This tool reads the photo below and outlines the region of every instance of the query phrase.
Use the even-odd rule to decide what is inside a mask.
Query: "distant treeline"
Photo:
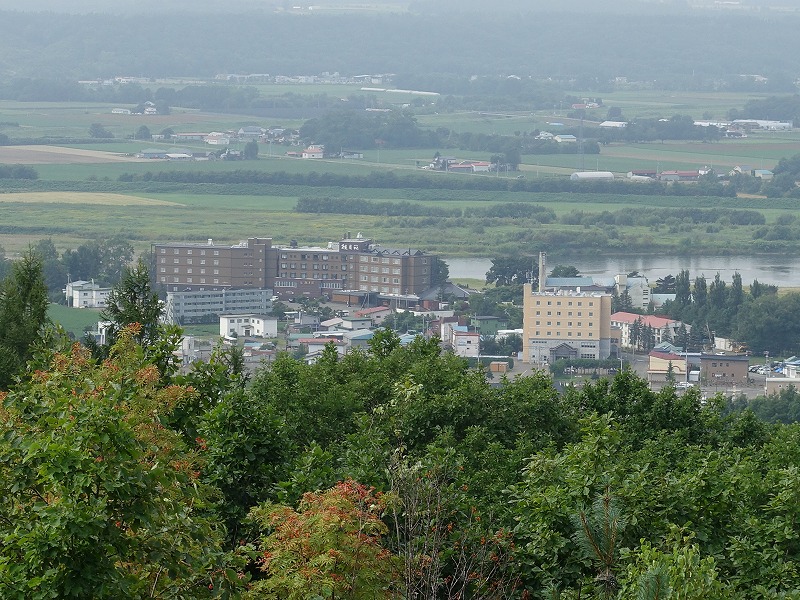
[[[611,212],[591,213],[583,211],[573,211],[558,217],[552,209],[532,203],[499,203],[486,207],[451,208],[411,202],[379,202],[353,198],[324,197],[320,198],[305,197],[298,199],[294,212],[306,213],[358,214],[395,217],[414,217],[497,218],[531,219],[541,223],[558,223],[566,225],[600,226],[605,225],[652,227],[653,226],[686,224],[697,225],[717,224],[723,226],[764,226],[766,222],[764,215],[753,210],[684,208],[672,208],[655,211],[650,208],[629,208]]]
[[[715,182],[705,181],[689,184],[668,183],[654,181],[650,183],[629,182],[621,179],[610,181],[605,180],[572,181],[566,178],[531,179],[468,175],[444,175],[398,174],[392,171],[376,171],[366,175],[349,175],[311,172],[307,173],[268,172],[251,170],[217,171],[174,171],[123,173],[117,179],[121,182],[154,182],[198,184],[204,183],[225,184],[299,185],[317,187],[377,188],[400,189],[450,189],[544,193],[566,193],[571,192],[655,196],[735,196],[735,188]]]
[[[22,165],[16,164],[18,165],[0,165],[0,179],[16,179],[33,180],[38,179],[38,172],[30,166]]]
[[[728,112],[731,119],[751,119],[774,120],[800,124],[800,95],[794,94],[795,95],[773,96],[762,99],[754,99],[747,102],[742,110],[732,109]]]
[[[298,199],[294,212],[307,213],[355,214],[383,216],[421,216],[494,218],[532,218],[542,223],[556,222],[556,214],[552,209],[530,203],[499,203],[488,207],[458,208],[448,208],[413,202],[376,202],[362,199],[325,197],[321,198],[306,197]]]

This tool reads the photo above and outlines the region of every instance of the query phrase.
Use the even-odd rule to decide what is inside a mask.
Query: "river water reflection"
[[[642,256],[616,255],[560,257],[552,254],[548,256],[548,271],[558,264],[574,265],[582,275],[592,276],[600,280],[611,280],[616,274],[638,271],[644,275],[653,283],[659,278],[669,274],[676,275],[681,269],[689,269],[691,279],[703,274],[710,281],[718,272],[723,280],[730,282],[734,273],[739,272],[746,287],[755,279],[762,283],[776,285],[780,287],[800,287],[800,257],[763,255],[759,256]],[[449,266],[450,276],[454,278],[474,278],[483,279],[491,266],[491,258],[444,258]]]

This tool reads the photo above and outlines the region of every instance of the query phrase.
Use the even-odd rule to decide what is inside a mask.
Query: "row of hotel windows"
[[[218,259],[213,259],[213,265],[218,266],[220,263]],[[180,259],[177,258],[173,259],[173,264],[180,264]],[[193,259],[186,259],[186,264],[189,265],[193,264]],[[165,264],[167,259],[162,257],[160,260],[160,264]],[[207,260],[201,259],[199,262],[200,265],[205,265]],[[244,266],[252,266],[252,263],[244,263],[243,267]]]
[[[190,284],[194,283],[192,277],[187,277],[185,283]],[[180,283],[180,277],[173,277],[172,283]],[[167,283],[167,277],[161,277],[160,280],[161,283]],[[206,278],[200,278],[199,281],[200,284],[206,284]],[[213,278],[213,284],[219,284],[219,278]],[[242,284],[247,285],[252,284],[252,281],[246,281]]]
[[[573,323],[574,322],[571,321],[567,322],[567,327],[573,327]],[[561,325],[561,321],[557,321],[555,326],[560,327]],[[593,322],[588,322],[587,325],[589,327],[593,327]],[[541,321],[536,320],[536,325],[539,326],[541,325]],[[582,327],[582,322],[577,322],[577,327]],[[547,326],[551,326],[552,325],[552,321],[547,321]]]
[[[200,275],[206,274],[206,269],[202,267],[199,271]],[[178,274],[181,272],[179,268],[174,268],[173,271],[174,274]],[[185,270],[187,274],[192,274],[194,270],[190,268]],[[219,275],[219,269],[213,269],[213,275]],[[160,271],[162,273],[166,273],[166,268],[161,266]],[[244,272],[243,275],[253,275],[253,271],[249,272]]]
[[[341,255],[337,252],[308,254],[304,253],[281,253],[281,259],[319,260],[328,261],[330,256],[340,256],[343,261],[355,259],[355,255]],[[359,255],[360,262],[374,262],[384,264],[401,264],[401,258],[393,258],[363,255]],[[184,248],[186,255],[192,255],[194,250],[190,248]],[[181,252],[181,248],[173,248],[173,254],[178,256]],[[206,249],[199,249],[199,256],[206,256]],[[167,254],[167,248],[161,247],[160,254]],[[215,249],[212,254],[219,257],[220,251]],[[243,256],[248,257],[252,256],[252,252],[245,252]],[[427,265],[427,258],[423,258],[422,263]]]
[[[276,280],[274,283],[274,287],[279,288],[294,288],[298,287],[298,281],[286,281]],[[342,289],[342,283],[334,281],[327,281],[325,282],[320,282],[320,288],[325,289]]]
[[[180,254],[180,248],[174,248],[172,252],[176,255]],[[193,249],[186,249],[186,255],[193,255]],[[204,256],[206,255],[206,250],[199,250],[199,255]],[[160,254],[166,254],[166,248],[160,248]],[[217,256],[220,254],[219,250],[213,250],[213,255]]]
[[[566,316],[573,316],[573,311],[568,311]],[[562,316],[562,312],[560,311],[556,311],[556,316]],[[535,316],[541,316],[541,311],[537,310],[535,314],[537,315]],[[589,311],[587,316],[592,317],[593,316],[593,312]],[[547,316],[552,316],[552,311],[547,311]],[[582,311],[577,311],[577,316],[582,316]]]
[[[548,336],[553,336],[553,331],[547,331],[545,335]],[[561,336],[561,331],[556,331],[555,334],[556,338]],[[573,333],[572,331],[567,332],[567,337],[572,337]],[[541,331],[536,329],[535,335],[541,335]],[[588,332],[587,335],[589,337],[593,337],[593,332]],[[576,337],[581,337],[581,332],[577,333]]]
[[[317,273],[313,273],[313,279],[338,279],[338,274],[331,274],[323,273],[321,276]],[[285,273],[287,272],[282,272],[280,275],[281,278],[288,278],[297,279],[297,273],[295,272]],[[308,279],[308,274],[304,272],[300,272],[300,279]],[[342,275],[342,280],[347,279],[347,275]]]
[[[594,301],[587,301],[587,306],[591,307],[594,306]],[[576,302],[578,306],[583,306],[583,300],[579,300],[574,302]],[[556,300],[556,306],[562,306],[562,300]],[[551,306],[553,304],[552,300],[549,300],[546,302],[547,306]],[[573,301],[571,300],[566,303],[567,306],[573,306]],[[536,299],[536,306],[541,305],[542,301]]]
[[[371,286],[367,284],[362,284],[359,288],[360,291],[367,291],[385,293],[389,293],[398,295],[402,292],[399,287],[390,287],[384,286],[379,288],[378,286]]]
[[[363,263],[370,262],[384,264],[390,264],[399,265],[403,262],[401,258],[394,258],[365,255],[354,255],[338,254],[336,251],[331,253],[315,254],[289,253],[281,253],[280,260],[319,260],[328,261],[330,256],[336,257],[339,256],[342,262],[352,261],[356,260],[356,256],[358,256],[358,260]],[[428,258],[422,258],[422,264],[428,264]]]

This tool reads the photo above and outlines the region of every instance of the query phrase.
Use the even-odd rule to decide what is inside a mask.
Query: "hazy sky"
[[[186,12],[212,11],[217,12],[239,12],[257,10],[271,11],[301,5],[305,10],[309,6],[325,7],[348,6],[379,6],[391,10],[403,11],[411,6],[415,11],[461,10],[465,7],[485,11],[487,4],[482,0],[280,0],[193,0],[189,4],[183,0],[0,0],[0,10],[45,11],[76,13],[96,12],[113,13],[130,13],[175,11]],[[491,11],[511,10],[515,11],[544,10],[548,12],[559,12],[565,10],[576,10],[611,13],[623,13],[633,5],[639,5],[643,10],[686,9],[690,5],[714,6],[714,0],[501,0],[491,3]],[[759,6],[800,8],[800,0],[737,0],[741,6]]]

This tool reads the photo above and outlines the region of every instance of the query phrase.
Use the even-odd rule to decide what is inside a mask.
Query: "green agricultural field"
[[[225,172],[248,170],[271,172],[365,175],[381,169],[432,177],[499,177],[492,173],[472,175],[422,171],[416,168],[430,161],[437,149],[367,150],[363,160],[302,160],[284,156],[295,147],[262,144],[257,161],[172,163],[164,161],[92,162],[84,155],[80,165],[66,153],[61,164],[33,164],[40,176],[37,182],[9,182],[0,198],[0,242],[10,254],[17,254],[39,239],[51,237],[60,250],[118,234],[133,241],[137,252],[148,253],[152,242],[213,239],[228,244],[252,236],[272,236],[277,243],[319,244],[338,239],[347,231],[361,231],[387,246],[413,247],[453,255],[480,255],[544,246],[568,252],[681,252],[690,247],[693,253],[794,251],[795,242],[762,243],[755,240],[758,227],[697,220],[670,209],[743,208],[760,211],[771,225],[794,213],[794,203],[784,200],[597,195],[573,193],[549,194],[463,190],[339,188],[298,185],[243,186],[162,184],[147,181],[119,182],[120,174],[144,175],[160,171]],[[724,172],[738,164],[770,168],[782,157],[796,154],[800,148],[800,133],[763,133],[739,140],[725,140],[714,143],[614,144],[602,147],[600,155],[525,155],[519,173],[499,173],[504,179],[564,177],[577,170],[609,170],[622,175],[632,169],[694,169],[707,165]],[[97,121],[124,131],[144,123],[155,133],[167,125],[181,131],[230,129],[260,121],[239,115],[215,115],[179,110],[161,120],[110,114],[110,105],[0,104],[0,121],[20,123],[20,127],[9,126],[12,136],[49,134],[84,136],[89,124]],[[461,209],[461,216],[415,216],[304,214],[293,212],[297,199],[326,197],[392,203],[411,202],[425,209]],[[419,117],[426,126],[512,135],[535,125],[531,114],[449,113]],[[716,98],[702,94],[669,96],[644,93],[638,96],[621,94],[604,97],[605,105],[627,101],[632,110],[671,110],[680,105],[711,113],[744,104],[746,96]],[[497,203],[531,203],[551,210],[556,222],[540,223],[534,215],[515,218],[483,217],[480,211]],[[134,153],[157,142],[119,140],[107,145],[84,145],[80,149],[118,154]],[[647,225],[628,223],[618,215],[637,211],[666,216]],[[489,159],[490,153],[441,148],[439,153],[466,159]],[[538,113],[538,120],[552,117]]]
[[[51,303],[48,308],[48,316],[51,321],[61,326],[76,339],[82,338],[87,327],[92,327],[100,320],[100,310],[92,309],[71,308],[60,304]]]
[[[565,252],[594,252],[600,250],[678,252],[690,244],[696,254],[752,249],[755,226],[716,226],[668,216],[669,208],[691,209],[700,208],[720,210],[726,207],[757,210],[765,214],[768,223],[775,223],[794,211],[792,202],[754,199],[672,197],[577,194],[484,193],[453,190],[383,190],[300,187],[297,196],[241,196],[147,193],[128,196],[130,201],[121,201],[126,195],[58,193],[16,194],[0,204],[4,225],[0,233],[0,242],[10,254],[19,253],[38,239],[52,237],[60,251],[86,241],[119,235],[132,240],[138,253],[147,253],[153,241],[201,241],[211,237],[221,243],[234,243],[251,236],[268,236],[283,244],[294,238],[301,244],[319,244],[337,240],[347,231],[362,231],[387,246],[413,247],[453,255],[484,255],[505,249],[542,243],[563,248]],[[421,207],[463,210],[462,217],[320,214],[300,214],[292,209],[300,196],[327,197],[353,198],[376,202],[402,202],[413,196]],[[501,202],[531,203],[533,218],[487,218],[476,212]],[[649,225],[604,225],[598,217],[608,214],[626,215],[635,209],[644,209],[644,214],[665,214]],[[534,204],[551,210],[559,222],[542,224],[535,219]]]

